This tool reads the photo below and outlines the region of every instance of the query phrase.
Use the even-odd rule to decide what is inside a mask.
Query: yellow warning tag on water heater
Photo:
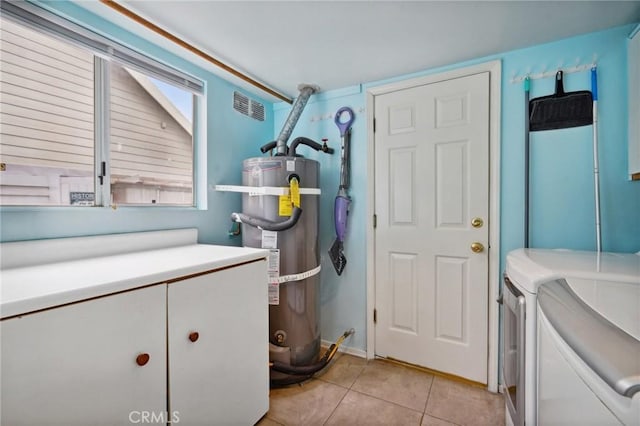
[[[288,195],[283,195],[279,196],[279,216],[291,216],[292,214],[292,206],[291,197]]]
[[[292,204],[297,207],[300,207],[300,199],[299,184],[297,179],[293,178],[290,183],[290,195]]]

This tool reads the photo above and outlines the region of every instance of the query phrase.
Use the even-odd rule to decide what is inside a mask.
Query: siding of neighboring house
[[[93,55],[77,48],[17,25],[3,18],[0,34],[0,126],[2,162],[12,165],[53,167],[93,173]]]
[[[0,173],[0,203],[4,205],[18,204],[61,205],[70,204],[69,191],[93,192],[94,178],[94,56],[90,53],[2,18],[0,36],[0,160],[7,169]],[[192,204],[192,136],[122,67],[112,63],[110,69],[111,106],[110,110],[112,199],[113,203],[175,203]]]
[[[113,203],[191,203],[193,169],[192,164],[193,151],[191,134],[184,129],[132,76],[126,69],[117,64],[112,63],[110,67],[111,85],[110,136],[111,175]]]
[[[190,182],[192,173],[192,138],[154,98],[134,80],[127,70],[117,64],[111,64],[111,174],[119,176],[140,176],[148,181],[171,181],[177,183]]]

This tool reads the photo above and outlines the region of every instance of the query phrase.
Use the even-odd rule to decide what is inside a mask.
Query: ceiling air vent
[[[234,91],[233,100],[233,105],[234,109],[242,114],[250,117],[260,121],[264,121],[265,115],[264,105],[252,99],[250,99],[245,95],[239,92]]]

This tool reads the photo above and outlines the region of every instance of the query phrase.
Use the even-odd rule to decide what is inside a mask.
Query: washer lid
[[[640,342],[640,283],[620,282],[578,278],[567,278],[566,280],[571,289],[583,302],[600,315],[635,338]],[[640,352],[637,357],[640,359]]]
[[[616,326],[585,304],[572,290],[565,280],[560,279],[543,285],[539,288],[538,297],[538,305],[554,329],[582,360],[612,388],[621,395],[632,398],[640,389],[640,341]]]
[[[513,282],[523,289],[530,293],[536,293],[540,284],[560,278],[577,278],[621,282],[640,284],[640,255],[629,253],[616,253],[566,250],[562,249],[517,249],[507,255],[505,270]]]

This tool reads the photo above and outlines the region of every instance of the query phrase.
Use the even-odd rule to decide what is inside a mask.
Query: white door
[[[390,357],[487,384],[488,271],[489,155],[489,73],[486,72],[397,91],[375,97],[375,212],[378,218],[375,233],[375,260],[376,312],[375,351],[377,356]],[[482,245],[483,251],[476,253],[470,248],[474,242]]]

